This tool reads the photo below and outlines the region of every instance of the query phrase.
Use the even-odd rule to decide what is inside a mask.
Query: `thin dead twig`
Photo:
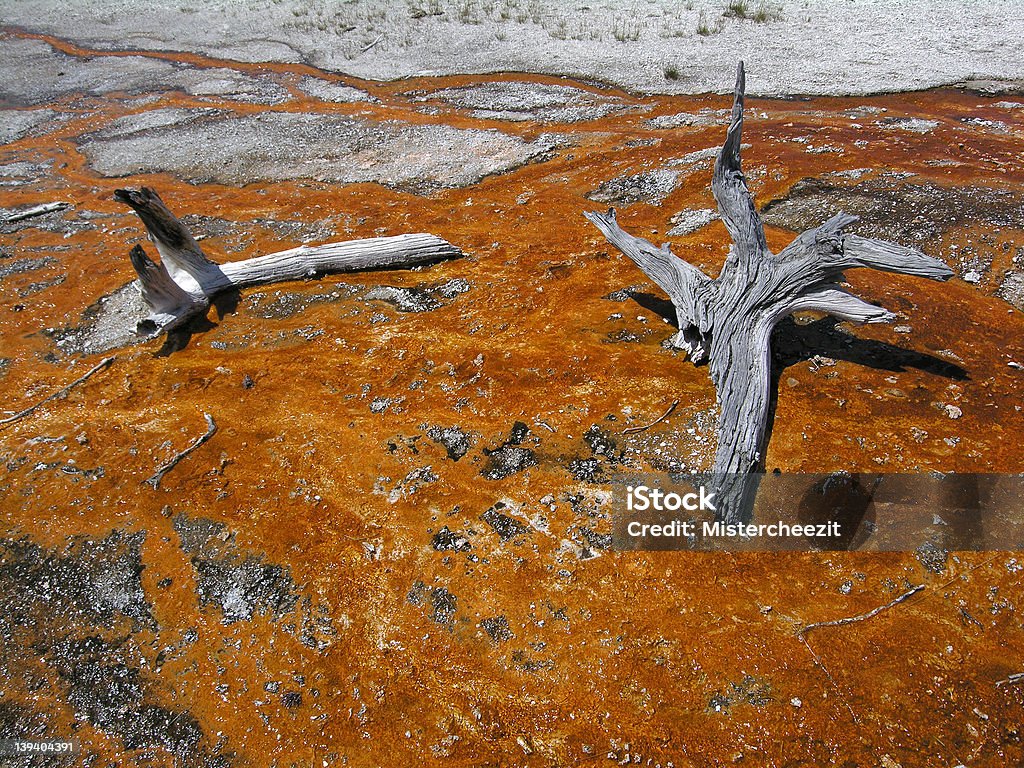
[[[208,426],[206,433],[198,438],[188,447],[174,456],[172,459],[163,465],[150,477],[143,484],[148,484],[156,491],[163,477],[175,467],[178,463],[200,447],[212,437],[217,432],[217,426],[212,417],[208,414],[203,414]]]
[[[809,632],[814,629],[833,626],[841,626],[870,619],[882,612],[889,609],[902,602],[924,589],[925,585],[922,584],[914,587],[894,599],[886,604],[875,608],[865,614],[828,621],[815,623],[807,625],[796,632],[797,636],[801,638]]]
[[[1011,685],[1024,682],[1024,672],[1020,673],[1014,673],[1007,676],[1007,678],[996,682],[995,685],[998,688],[1007,685]]]
[[[654,421],[645,426],[629,428],[624,430],[622,434],[631,434],[641,432],[646,430],[665,420],[672,414],[680,402],[676,398],[670,406],[667,411]]]
[[[98,372],[110,366],[116,358],[116,356],[111,356],[104,359],[82,376],[64,387],[31,406],[9,417],[0,420],[0,425],[5,425],[16,421],[29,415],[46,403],[64,396],[74,387],[82,383]]]
[[[815,663],[823,672],[831,684],[839,698],[847,708],[855,724],[860,724],[860,719],[844,695],[838,684],[820,658],[814,651],[803,635],[798,635],[799,640],[803,643],[812,657]]]
[[[375,40],[361,49],[360,54],[364,53],[368,51],[379,43],[383,40],[385,36],[384,34],[380,34]]]
[[[12,223],[43,215],[51,212],[63,210],[69,208],[70,204],[63,202],[56,202],[38,205],[31,208],[8,215],[3,219],[3,223]]]

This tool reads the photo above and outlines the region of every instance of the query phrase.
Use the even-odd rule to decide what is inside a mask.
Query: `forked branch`
[[[432,263],[462,255],[459,250],[439,237],[421,233],[350,241],[310,247],[304,246],[241,261],[219,264],[209,259],[189,231],[167,207],[155,191],[145,187],[138,190],[123,189],[115,191],[115,199],[129,206],[139,215],[160,257],[160,263],[153,262],[138,245],[130,254],[149,313],[136,330],[141,336],[152,337],[176,328],[207,309],[212,299],[220,292],[260,284],[309,278],[319,274],[365,270],[405,268]]]
[[[707,358],[720,412],[717,448],[713,468],[718,484],[718,517],[730,523],[748,518],[757,488],[756,473],[763,471],[771,392],[770,339],[775,324],[795,311],[818,310],[855,323],[889,322],[895,315],[840,289],[844,269],[864,267],[945,281],[954,274],[947,265],[912,248],[843,232],[857,217],[841,213],[798,237],[777,255],[767,248],[763,224],[742,175],[741,155],[745,76],[742,62],[738,68],[730,126],[715,165],[711,191],[734,244],[717,279],[712,280],[695,267],[672,254],[667,244],[659,248],[622,230],[613,212],[584,214],[620,250],[668,294],[676,310],[680,331],[674,343],[699,364]]]

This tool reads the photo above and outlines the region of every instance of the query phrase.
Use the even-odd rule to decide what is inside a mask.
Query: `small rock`
[[[958,407],[949,403],[944,406],[944,410],[947,416],[951,419],[957,419],[961,418],[962,414],[962,410]]]

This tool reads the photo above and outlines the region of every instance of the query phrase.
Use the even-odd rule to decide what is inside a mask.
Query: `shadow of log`
[[[960,366],[932,355],[904,348],[880,341],[860,338],[845,331],[839,327],[840,320],[833,317],[827,317],[805,324],[799,324],[790,317],[780,321],[774,330],[772,340],[773,366],[781,370],[797,363],[807,361],[818,355],[891,372],[904,372],[910,369],[917,369],[935,375],[959,381],[969,380],[968,372]]]
[[[875,519],[874,500],[875,482],[864,483],[860,474],[831,476],[813,485],[804,495],[799,504],[797,514],[800,523],[806,525],[818,525],[834,522],[839,524],[840,535],[834,541],[809,539],[807,545],[826,550],[841,551],[857,549],[869,533],[864,526],[873,524]]]
[[[241,292],[236,288],[230,288],[219,293],[213,298],[212,303],[217,313],[218,320],[223,320],[226,316],[235,314],[240,303],[241,299]]]
[[[791,317],[785,318],[776,325],[771,338],[771,383],[767,426],[761,448],[766,449],[773,430],[782,373],[788,367],[822,356],[896,373],[905,372],[909,369],[916,369],[935,375],[959,381],[970,380],[966,369],[935,356],[900,347],[876,340],[860,338],[841,329],[837,318],[829,316],[804,324],[799,324]]]
[[[647,310],[655,313],[677,329],[679,328],[679,324],[675,307],[671,300],[665,299],[651,293],[645,292],[634,292],[629,295],[638,305]]]
[[[216,328],[217,324],[211,321],[205,315],[194,318],[166,333],[161,347],[154,353],[154,357],[166,357],[186,349],[194,335],[200,335]]]

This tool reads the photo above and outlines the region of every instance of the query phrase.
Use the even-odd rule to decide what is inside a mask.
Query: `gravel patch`
[[[876,124],[883,128],[901,130],[911,132],[924,134],[929,133],[940,125],[938,121],[918,118],[909,118],[891,117],[876,121]]]
[[[653,129],[674,129],[682,127],[703,127],[715,125],[727,125],[730,117],[730,109],[704,109],[694,113],[680,113],[669,115],[658,116],[645,121],[646,126]]]
[[[627,204],[642,202],[658,205],[678,187],[678,173],[665,169],[657,169],[637,174],[622,176],[603,183],[595,190],[587,194],[588,198],[597,202]]]
[[[379,101],[361,89],[313,77],[304,77],[298,84],[298,88],[306,94],[321,101],[336,103],[369,102]]]
[[[471,186],[490,174],[506,172],[538,159],[554,148],[554,141],[544,138],[530,142],[501,132],[374,121],[344,116],[272,112],[260,115],[230,116],[215,115],[126,133],[123,125],[110,132],[103,130],[86,137],[80,147],[93,170],[110,178],[140,173],[172,173],[191,182],[234,185],[305,178],[334,183],[373,182],[404,191],[425,194],[438,189]]]
[[[461,0],[431,0],[429,13],[416,13],[407,0],[375,0],[338,4],[315,0],[215,0],[204,4],[129,0],[114,6],[100,0],[20,0],[5,7],[5,23],[69,38],[102,50],[185,50],[238,61],[304,62],[328,70],[371,79],[389,79],[432,74],[530,72],[579,77],[613,83],[636,91],[670,93],[720,92],[730,89],[737,59],[746,60],[751,95],[823,94],[844,95],[913,90],[962,82],[975,90],[1000,88],[1002,81],[1024,77],[1024,61],[1011,41],[1024,38],[1024,19],[1018,0],[906,0],[899,2],[775,0],[771,19],[763,23],[726,15],[725,0],[612,0],[569,8],[556,0],[504,3],[472,3]],[[120,58],[108,65],[113,69],[131,67],[130,59]],[[711,34],[698,34],[702,19]]]
[[[34,129],[47,122],[57,114],[54,110],[43,109],[28,111],[6,109],[0,111],[0,144],[8,144],[18,140],[34,132]]]
[[[765,223],[799,232],[818,226],[834,214],[841,211],[862,217],[856,226],[857,233],[908,244],[919,245],[934,241],[947,230],[978,225],[982,221],[992,228],[1005,227],[1024,229],[1024,195],[1015,191],[978,187],[942,186],[932,183],[894,183],[893,177],[884,174],[868,178],[852,186],[843,186],[822,178],[808,178],[796,183],[785,198],[769,201],[763,209]]]
[[[496,82],[480,85],[447,89],[417,97],[418,101],[443,102],[451,106],[469,110],[476,118],[515,121],[533,121],[557,123],[571,123],[598,119],[628,107],[620,99],[596,94],[569,86],[522,82]]]
[[[720,218],[718,212],[713,209],[685,209],[672,217],[670,221],[674,226],[667,232],[668,236],[682,236],[690,234],[702,228],[708,224]]]
[[[165,90],[180,90],[195,96],[215,96],[248,103],[275,104],[291,99],[287,89],[267,77],[255,77],[224,68],[200,68],[142,56],[132,56],[81,58],[59,52],[43,41],[27,39],[0,39],[0,55],[5,61],[6,75],[0,83],[0,103],[22,106],[40,104],[75,95],[100,96],[115,93],[148,93]]]

